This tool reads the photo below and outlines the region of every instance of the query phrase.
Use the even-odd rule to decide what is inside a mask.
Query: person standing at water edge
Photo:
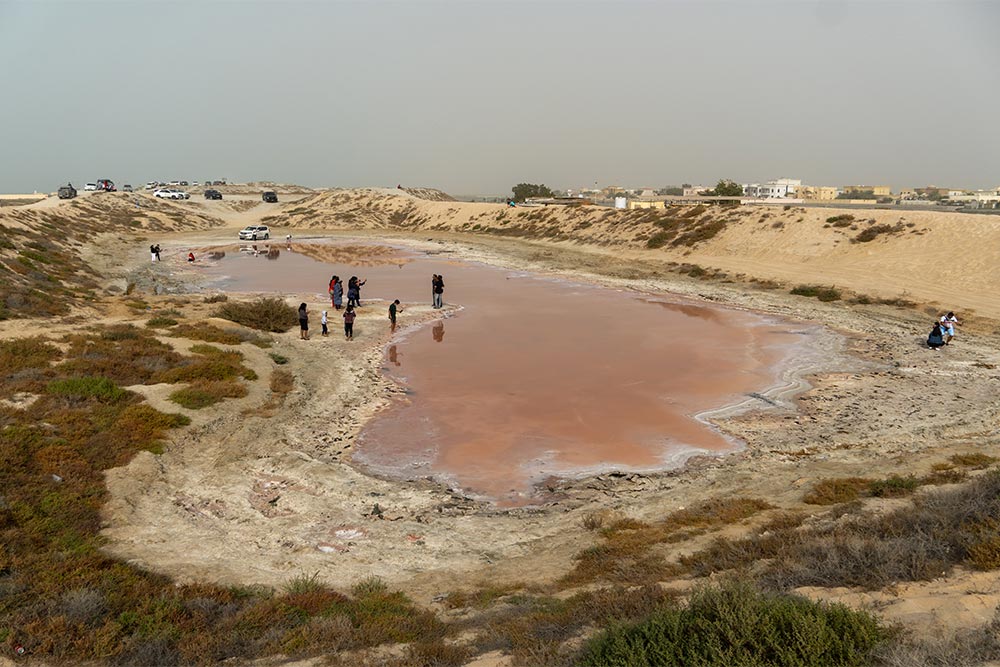
[[[391,323],[391,331],[394,332],[396,328],[397,318],[397,311],[403,311],[399,306],[400,302],[397,298],[393,303],[390,304],[388,311],[388,316]]]
[[[444,285],[443,276],[436,274],[432,280],[433,304],[433,308],[443,308],[443,297]]]
[[[333,276],[334,282],[332,290],[332,296],[333,306],[336,310],[340,310],[343,304],[343,295],[344,291],[343,286],[343,281],[337,276]]]
[[[343,313],[345,336],[348,340],[353,340],[353,326],[356,316],[353,306],[348,305],[344,315]]]
[[[300,338],[303,340],[308,340],[308,318],[307,303],[301,303],[298,309],[298,315],[300,326]]]
[[[941,328],[943,329],[944,337],[944,344],[950,344],[950,342],[955,336],[955,326],[959,324],[957,318],[953,312],[950,312],[940,318]]]

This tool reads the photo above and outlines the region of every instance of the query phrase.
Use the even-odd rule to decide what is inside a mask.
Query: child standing
[[[344,321],[345,337],[349,340],[353,340],[353,326],[356,316],[353,305],[348,305],[343,315]]]
[[[321,324],[322,328],[321,335],[326,337],[328,334],[328,311],[324,310],[321,316]]]

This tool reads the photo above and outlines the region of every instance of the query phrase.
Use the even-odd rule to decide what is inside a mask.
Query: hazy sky
[[[641,186],[794,177],[816,185],[868,184],[997,187],[1000,179],[1000,2],[763,1],[697,2],[576,1],[226,2],[0,0],[0,192],[51,190],[69,179],[78,184],[107,176],[120,183],[178,179],[274,180],[316,186],[423,185],[463,194],[507,192],[517,181],[540,182],[559,188],[614,184]]]

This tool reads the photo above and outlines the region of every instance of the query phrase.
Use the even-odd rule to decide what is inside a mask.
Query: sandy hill
[[[973,310],[982,315],[1000,316],[1000,297],[994,290],[1000,278],[995,248],[1000,244],[1000,217],[943,212],[814,208],[688,206],[657,210],[619,211],[601,207],[507,207],[496,204],[425,200],[396,190],[362,189],[321,192],[284,206],[262,220],[272,225],[300,228],[452,231],[513,237],[548,243],[569,244],[587,250],[681,265],[695,273],[776,282],[793,286],[804,284],[830,286],[866,297],[933,303],[952,309]]]
[[[84,243],[107,234],[125,237],[144,232],[160,233],[204,229],[226,224],[222,219],[173,203],[146,196],[121,193],[100,193],[63,201],[53,197],[31,205],[0,209],[0,229],[4,230],[0,244],[0,319],[67,313],[71,305],[91,297],[97,286],[93,270],[80,254]]]

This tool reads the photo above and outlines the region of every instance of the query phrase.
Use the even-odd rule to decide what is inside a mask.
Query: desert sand
[[[279,408],[267,408],[264,387],[210,410],[189,412],[194,422],[175,437],[160,456],[144,453],[106,476],[111,495],[103,527],[108,553],[180,580],[279,586],[297,574],[317,572],[323,582],[342,587],[374,574],[429,606],[451,591],[484,583],[547,583],[571,569],[574,555],[597,539],[580,525],[595,510],[648,520],[710,498],[740,495],[761,497],[783,510],[821,512],[802,502],[803,491],[823,477],[924,474],[953,452],[972,450],[998,456],[996,391],[1000,350],[993,335],[1000,317],[999,268],[992,248],[1000,247],[1000,217],[946,213],[750,207],[711,213],[720,228],[703,241],[649,250],[645,242],[658,229],[643,211],[618,213],[598,208],[506,209],[500,205],[431,201],[408,191],[370,189],[297,193],[300,199],[269,206],[221,202],[159,202],[146,195],[104,197],[110,210],[140,200],[149,217],[135,235],[97,234],[80,250],[108,297],[81,310],[89,322],[117,322],[129,317],[114,295],[130,286],[153,303],[172,304],[193,319],[212,315],[196,291],[204,278],[182,260],[189,250],[232,245],[237,228],[259,222],[272,226],[272,238],[330,238],[362,245],[392,242],[447,257],[560,276],[653,295],[667,293],[823,326],[821,339],[791,408],[764,397],[749,397],[740,410],[709,415],[712,425],[745,444],[734,454],[693,459],[681,470],[551,480],[540,506],[504,510],[430,482],[381,480],[351,466],[352,444],[361,427],[401,389],[380,371],[389,338],[381,308],[362,311],[354,344],[337,337],[299,341],[297,332],[276,335],[272,351],[289,357],[296,387]],[[997,575],[959,571],[947,579],[863,595],[849,591],[809,590],[808,595],[874,605],[884,618],[943,633],[990,620],[1000,600]],[[935,316],[952,309],[965,321],[954,344],[936,354],[921,344]],[[48,201],[0,213],[3,225],[33,225],[37,213],[79,214],[83,204]],[[11,320],[0,322],[3,337],[69,331],[73,324]],[[788,288],[806,284],[833,287],[863,302],[821,301],[788,293]],[[166,401],[167,385],[131,387],[157,408],[178,411]],[[419,327],[437,315],[428,305],[407,308],[404,327]],[[263,374],[272,364],[264,350],[246,349],[247,363]],[[674,546],[676,553],[690,553],[713,537],[701,534]],[[305,299],[314,312],[329,304],[310,294],[283,294],[291,304]],[[166,262],[150,266],[146,245],[161,242]],[[887,228],[870,242],[851,241],[873,225]],[[850,225],[835,227],[826,220],[843,212],[856,216]],[[874,508],[895,501],[870,499]]]

